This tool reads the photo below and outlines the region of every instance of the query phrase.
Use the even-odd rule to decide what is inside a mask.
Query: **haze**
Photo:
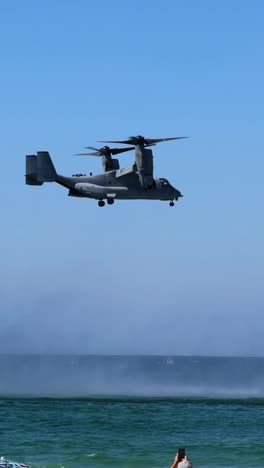
[[[7,353],[64,353],[222,355],[264,355],[263,242],[264,236],[263,203],[264,144],[263,139],[264,76],[263,53],[263,2],[223,1],[219,7],[208,1],[194,2],[154,1],[126,3],[119,1],[108,2],[62,1],[41,3],[25,0],[2,4],[0,36],[2,46],[0,84],[1,110],[1,189],[0,351]],[[155,175],[168,178],[184,195],[172,210],[166,202],[122,201],[99,210],[96,201],[68,198],[66,190],[54,183],[32,188],[24,184],[24,156],[40,150],[49,150],[59,173],[101,172],[101,160],[94,158],[86,159],[72,156],[98,140],[123,138],[139,133],[151,138],[187,135],[190,139],[161,144],[154,149]],[[119,156],[123,166],[134,161],[130,153]]]

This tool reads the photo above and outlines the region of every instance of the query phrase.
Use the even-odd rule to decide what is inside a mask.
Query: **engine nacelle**
[[[107,155],[107,156],[104,155],[102,159],[103,169],[104,167],[104,172],[108,172],[114,170],[118,170],[120,166],[119,167],[119,163],[118,159],[112,159],[111,155]]]
[[[153,156],[152,151],[151,149],[147,149],[142,145],[137,145],[135,153],[136,159],[136,163],[141,184],[144,188],[152,188],[154,184],[153,173]]]

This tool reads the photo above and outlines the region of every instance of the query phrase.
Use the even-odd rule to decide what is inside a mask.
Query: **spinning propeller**
[[[110,148],[109,146],[105,146],[101,148],[100,149],[92,147],[85,147],[88,149],[94,150],[94,152],[86,153],[81,153],[76,155],[93,156],[98,156],[98,157],[102,156],[109,157],[109,156],[114,155],[125,152],[130,151],[134,149],[134,147],[126,148]]]
[[[139,135],[130,137],[126,140],[110,141],[101,141],[105,143],[113,143],[133,145],[128,148],[111,148],[108,146],[103,146],[102,148],[86,147],[86,148],[94,151],[87,153],[80,153],[76,155],[102,157],[102,162],[105,173],[106,172],[119,169],[119,163],[118,159],[112,159],[112,155],[115,155],[129,151],[135,150],[135,162],[139,175],[140,182],[144,188],[148,188],[153,187],[154,182],[153,175],[153,158],[152,151],[145,149],[146,147],[153,146],[161,142],[189,138],[184,136],[158,139],[149,139]]]
[[[93,156],[102,157],[102,164],[105,172],[107,172],[113,170],[118,170],[119,168],[119,161],[116,159],[112,159],[112,155],[117,155],[117,154],[133,150],[134,146],[133,147],[125,148],[111,148],[108,146],[101,147],[103,148],[85,147],[91,150],[95,150],[93,152],[85,153],[81,153],[77,155],[89,156]]]
[[[148,139],[140,135],[136,136],[132,136],[127,139],[128,140],[112,141],[104,141],[102,142],[109,143],[127,144],[134,145],[139,145],[152,146],[157,144],[158,143],[166,141],[188,138],[183,136],[179,137],[166,138],[156,139]]]

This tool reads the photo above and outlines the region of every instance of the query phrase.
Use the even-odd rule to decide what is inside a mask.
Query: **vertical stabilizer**
[[[37,157],[38,175],[37,177],[39,182],[52,182],[56,180],[57,174],[49,153],[45,151],[40,151],[42,152],[37,152]]]
[[[41,186],[44,182],[39,181],[37,175],[38,177],[38,163],[37,156],[35,155],[27,155],[26,158],[26,184],[29,185]]]

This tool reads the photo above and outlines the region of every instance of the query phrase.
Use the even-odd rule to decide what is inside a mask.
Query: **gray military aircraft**
[[[147,139],[139,135],[120,141],[107,141],[103,143],[113,143],[133,145],[126,148],[112,148],[105,146],[99,149],[91,147],[86,147],[95,151],[88,153],[83,153],[77,154],[83,156],[95,156],[102,157],[102,161],[104,173],[96,175],[75,174],[70,177],[59,175],[56,171],[48,151],[38,151],[36,155],[26,155],[26,184],[36,186],[40,186],[45,182],[55,182],[70,190],[68,196],[90,198],[98,200],[98,205],[101,207],[105,206],[105,200],[111,206],[116,199],[140,199],[170,201],[169,206],[174,206],[174,200],[178,200],[182,196],[181,192],[171,185],[167,179],[163,178],[154,178],[153,173],[153,153],[149,146],[154,146],[160,142],[185,138],[187,137],[180,137],[157,139]],[[135,163],[131,166],[120,169],[118,158],[113,160],[112,155],[120,154],[131,150],[135,150]]]

